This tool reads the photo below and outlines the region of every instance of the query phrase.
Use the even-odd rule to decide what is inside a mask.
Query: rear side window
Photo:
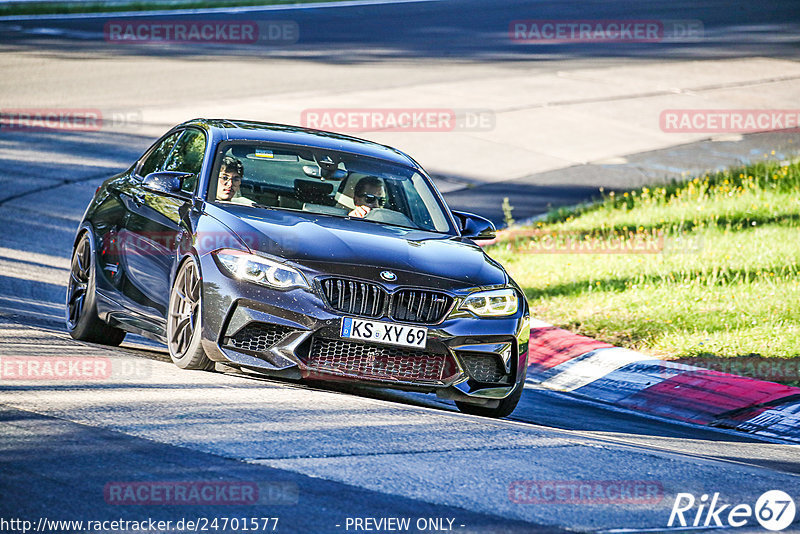
[[[182,132],[175,132],[167,137],[149,154],[139,170],[139,175],[144,177],[153,172],[155,172],[161,169],[176,141]]]

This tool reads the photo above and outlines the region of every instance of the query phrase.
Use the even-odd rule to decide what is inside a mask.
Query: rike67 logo
[[[770,490],[761,495],[756,501],[754,506],[747,504],[719,504],[719,493],[714,493],[711,498],[705,494],[698,499],[690,493],[677,493],[667,526],[694,527],[742,527],[746,525],[755,526],[755,521],[765,529],[772,531],[781,531],[791,525],[795,518],[796,508],[793,498],[785,492],[778,490]]]

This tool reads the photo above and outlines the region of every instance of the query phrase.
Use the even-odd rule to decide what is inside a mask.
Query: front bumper
[[[232,279],[220,273],[210,256],[205,256],[204,275],[203,346],[211,359],[271,375],[293,378],[354,382],[362,384],[435,393],[444,398],[486,404],[507,397],[524,379],[528,345],[529,324],[527,307],[522,305],[516,315],[504,318],[477,318],[467,313],[453,313],[436,325],[413,325],[428,327],[428,338],[425,350],[419,350],[340,338],[341,313],[331,309],[317,291],[298,289],[280,291]],[[398,322],[385,318],[376,320]]]

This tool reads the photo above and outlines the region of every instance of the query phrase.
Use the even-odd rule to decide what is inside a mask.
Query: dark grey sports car
[[[530,317],[524,295],[505,270],[472,241],[493,238],[495,228],[484,218],[450,210],[422,168],[412,158],[390,147],[343,135],[282,125],[239,121],[198,119],[176,126],[154,144],[130,169],[103,182],[89,205],[75,239],[67,302],[67,326],[73,338],[115,345],[130,331],[167,343],[174,364],[185,369],[211,369],[216,361],[279,377],[326,379],[429,392],[454,400],[463,412],[496,417],[511,414],[520,397],[525,380]]]

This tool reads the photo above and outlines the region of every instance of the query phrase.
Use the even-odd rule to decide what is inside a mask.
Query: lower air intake
[[[266,352],[271,347],[286,337],[286,336],[294,330],[285,326],[267,323],[251,322],[230,337],[226,345],[236,349],[257,352]]]
[[[445,354],[412,351],[401,348],[386,347],[322,338],[314,338],[307,362],[308,366],[314,370],[381,380],[416,381],[441,381],[455,375],[456,369],[451,357]]]
[[[476,381],[488,383],[506,383],[507,379],[504,366],[500,358],[495,355],[478,353],[462,352],[457,352],[459,357],[470,377]]]

